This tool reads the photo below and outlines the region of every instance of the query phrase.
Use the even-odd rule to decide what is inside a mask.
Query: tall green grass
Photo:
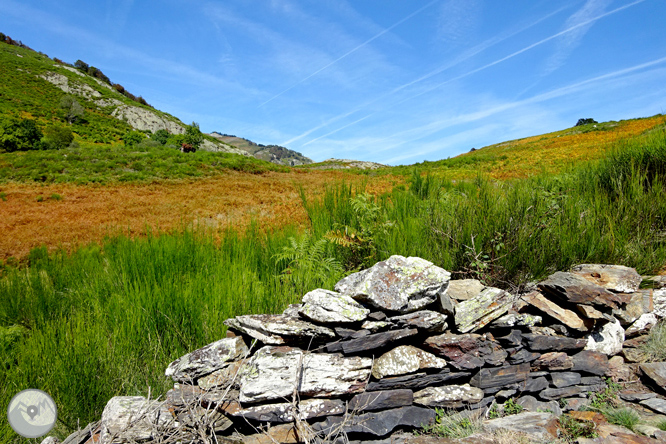
[[[62,438],[75,429],[99,418],[107,401],[114,395],[147,395],[150,386],[153,394],[164,394],[171,384],[163,375],[167,364],[186,353],[223,337],[226,330],[223,320],[246,313],[279,313],[290,303],[298,301],[304,288],[332,287],[340,275],[309,278],[302,276],[307,282],[298,282],[298,272],[288,280],[280,273],[291,263],[291,268],[299,268],[295,261],[280,261],[276,258],[289,244],[289,237],[298,235],[293,229],[263,235],[252,229],[242,237],[229,230],[218,246],[210,236],[185,230],[175,235],[150,235],[134,241],[124,237],[110,239],[101,247],[93,246],[79,250],[71,256],[62,253],[49,256],[43,249],[33,250],[28,268],[8,270],[0,281],[0,350],[2,358],[0,372],[0,404],[6,406],[13,395],[26,388],[40,388],[51,394],[59,408],[58,431]],[[7,442],[17,438],[2,415],[0,426],[0,442]]]

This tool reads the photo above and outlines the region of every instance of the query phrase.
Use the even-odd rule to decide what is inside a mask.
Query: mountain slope
[[[311,159],[304,156],[300,153],[278,145],[267,145],[257,144],[247,139],[235,136],[215,132],[208,134],[227,144],[248,152],[256,158],[278,164],[290,166],[305,165],[313,163]]]

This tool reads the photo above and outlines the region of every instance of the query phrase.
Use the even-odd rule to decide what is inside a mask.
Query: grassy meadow
[[[186,225],[169,233],[147,230],[139,237],[115,236],[72,252],[50,252],[45,248],[34,248],[20,266],[6,266],[0,279],[0,398],[4,404],[19,390],[30,387],[46,390],[60,407],[57,434],[64,437],[73,430],[99,418],[106,402],[114,395],[162,395],[172,385],[162,374],[169,361],[225,335],[224,319],[245,313],[277,313],[316,287],[331,288],[343,275],[395,254],[423,257],[453,272],[454,278],[471,277],[511,290],[577,263],[614,263],[634,266],[643,274],[658,273],[666,263],[666,201],[664,197],[666,166],[666,132],[662,129],[616,143],[601,160],[569,168],[556,175],[544,174],[520,180],[498,181],[480,174],[470,180],[453,180],[442,174],[422,174],[415,168],[406,183],[378,192],[361,182],[332,184],[318,195],[301,186],[301,200],[307,216],[306,230],[289,224],[273,229],[250,225],[241,232],[228,229],[220,233]],[[4,419],[0,418],[0,442],[12,442],[15,436]]]

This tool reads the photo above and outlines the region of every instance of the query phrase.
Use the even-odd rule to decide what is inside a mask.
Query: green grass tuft
[[[645,355],[648,362],[655,362],[666,361],[666,321],[661,321],[651,329],[646,343],[640,348]]]

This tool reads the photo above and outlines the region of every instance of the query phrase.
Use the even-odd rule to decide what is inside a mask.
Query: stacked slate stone
[[[656,298],[651,290],[638,289],[642,279],[633,269],[619,266],[580,265],[567,272],[558,272],[520,296],[470,280],[450,281],[450,273],[423,259],[394,256],[338,282],[334,291],[319,289],[307,293],[299,305],[291,305],[283,314],[245,315],[226,320],[229,336],[171,362],[165,374],[177,382],[164,401],[150,401],[140,397],[114,397],[106,407],[99,430],[99,443],[171,438],[175,441],[193,441],[214,433],[218,442],[292,442],[328,440],[344,435],[351,440],[377,440],[394,432],[434,424],[435,407],[473,412],[512,398],[522,405],[545,430],[561,411],[559,401],[565,399],[571,409],[605,386],[603,377],[609,373],[609,357],[620,352],[625,338],[643,334],[666,313],[666,289]]]

